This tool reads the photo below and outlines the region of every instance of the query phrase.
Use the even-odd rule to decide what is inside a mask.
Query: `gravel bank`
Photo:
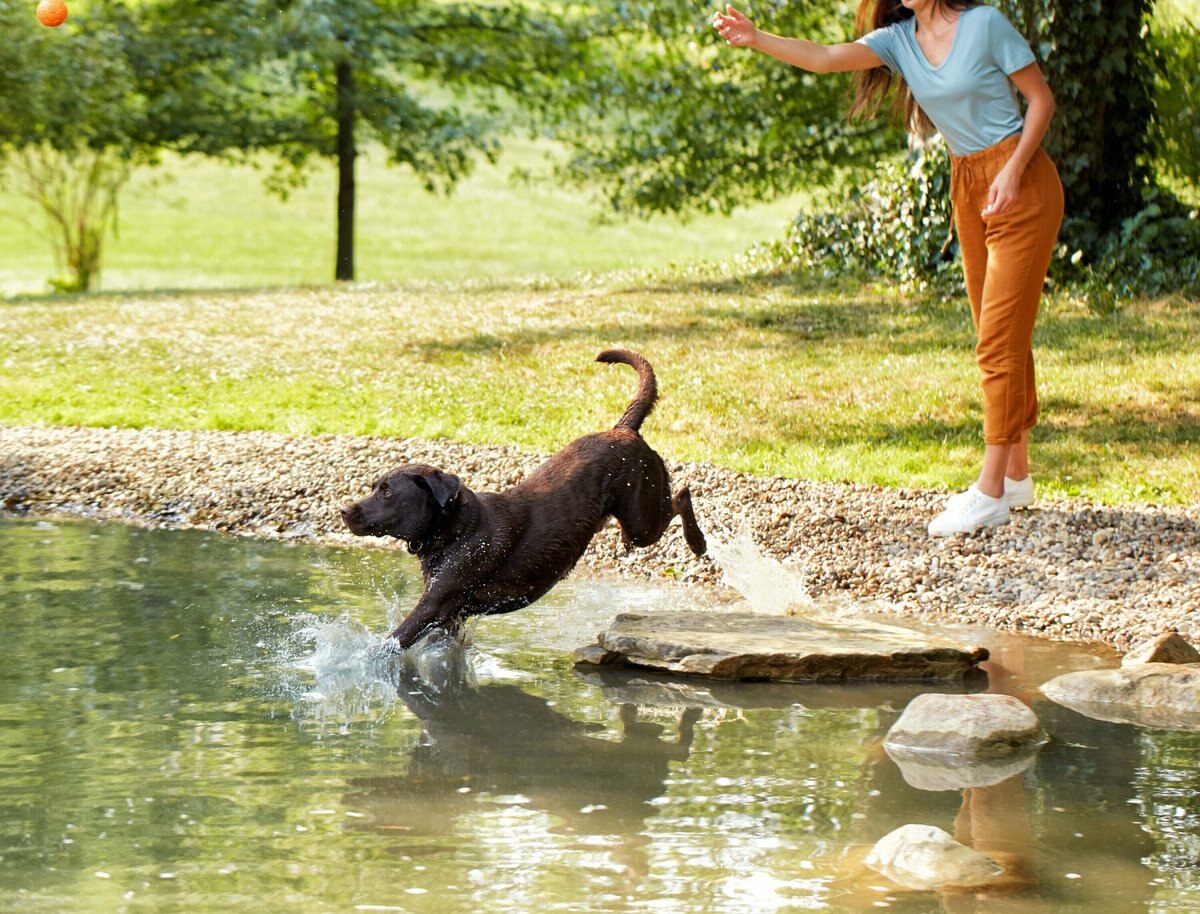
[[[812,596],[847,595],[893,613],[932,620],[979,623],[1053,638],[1104,642],[1120,649],[1171,628],[1200,643],[1200,506],[1177,509],[1099,507],[1076,501],[1051,501],[1015,515],[1011,525],[969,537],[932,540],[924,527],[946,496],[939,493],[753,477],[706,465],[686,464],[672,467],[675,484],[690,483],[701,527],[726,541],[745,524],[763,553],[802,566]],[[81,515],[173,527],[196,527],[267,537],[362,543],[341,530],[336,506],[362,495],[379,472],[402,463],[431,463],[455,473],[473,490],[493,491],[513,485],[542,459],[515,449],[418,440],[323,436],[298,438],[274,434],[0,426],[0,504],[7,512]],[[677,522],[657,546],[624,554],[611,525],[596,538],[577,571],[678,579],[696,586],[716,586],[720,574],[711,561],[690,555]]]

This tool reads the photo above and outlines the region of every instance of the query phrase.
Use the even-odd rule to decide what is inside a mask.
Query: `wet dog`
[[[596,361],[627,364],[637,370],[638,391],[613,429],[579,438],[550,458],[519,485],[500,493],[476,493],[463,486],[457,477],[430,466],[416,464],[399,467],[376,480],[369,495],[340,509],[344,522],[354,535],[390,536],[402,540],[420,561],[426,589],[416,606],[389,636],[404,650],[434,629],[456,632],[467,617],[504,613],[523,608],[543,596],[576,565],[589,543],[610,516],[617,518],[625,545],[643,547],[659,541],[673,517],[680,516],[686,541],[696,556],[706,553],[706,539],[696,522],[687,486],[672,495],[669,474],[661,457],[642,439],[639,429],[658,398],[653,367],[638,354],[620,349],[601,352]]]

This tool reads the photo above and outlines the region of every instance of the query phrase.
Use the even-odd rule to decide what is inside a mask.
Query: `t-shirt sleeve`
[[[893,25],[874,30],[859,38],[858,42],[863,43],[879,57],[887,68],[894,74],[900,74],[900,68],[896,51],[899,34],[897,28]]]
[[[987,26],[988,34],[988,44],[997,65],[1007,76],[1035,62],[1036,58],[1028,43],[1003,14],[994,9],[989,9]]]

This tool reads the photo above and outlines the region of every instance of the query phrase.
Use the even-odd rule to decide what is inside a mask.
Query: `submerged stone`
[[[878,841],[865,859],[865,863],[877,872],[903,887],[920,891],[930,890],[945,886],[978,886],[994,880],[1005,872],[1004,868],[991,858],[959,843],[944,830],[930,825],[909,824],[896,829]]]
[[[576,651],[575,662],[583,664],[621,663],[674,673],[723,679],[834,682],[888,680],[959,680],[989,656],[985,648],[933,637],[905,628],[860,620],[839,620],[833,624],[794,616],[766,616],[743,612],[711,612],[679,611],[652,614],[628,613],[619,615],[607,630],[600,633],[597,644]]]
[[[1094,719],[1162,729],[1200,730],[1200,664],[1143,663],[1114,669],[1081,671],[1061,675],[1041,686],[1042,693],[1057,703]]]

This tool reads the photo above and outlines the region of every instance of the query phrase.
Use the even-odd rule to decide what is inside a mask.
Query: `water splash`
[[[292,641],[309,645],[308,652],[291,662],[290,666],[307,678],[307,687],[296,698],[296,713],[299,717],[337,723],[345,727],[357,719],[379,719],[398,701],[392,656],[380,635],[346,616],[335,619],[312,617],[296,629]]]
[[[277,663],[287,671],[280,681],[280,692],[293,706],[292,717],[301,722],[332,726],[344,734],[356,723],[372,724],[385,719],[397,704],[406,705],[402,691],[406,683],[419,682],[424,693],[434,695],[475,683],[475,653],[467,637],[456,639],[435,634],[401,653],[394,650],[381,635],[346,615],[335,618],[310,615],[298,618],[276,652]]]
[[[767,614],[783,615],[813,609],[815,604],[804,583],[805,571],[801,566],[785,564],[762,553],[754,543],[745,526],[727,541],[710,534],[708,552],[722,572],[721,581],[741,593],[748,603],[752,611]]]

